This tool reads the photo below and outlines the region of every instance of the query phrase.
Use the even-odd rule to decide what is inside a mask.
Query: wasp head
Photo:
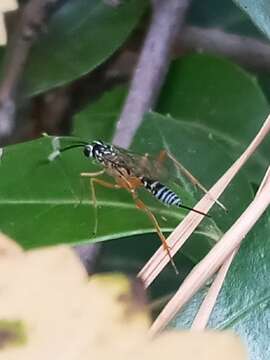
[[[114,149],[111,145],[104,143],[101,141],[94,141],[90,144],[85,145],[84,149],[84,153],[86,157],[91,157],[95,159],[100,162],[102,162],[104,158],[104,157],[114,154]]]

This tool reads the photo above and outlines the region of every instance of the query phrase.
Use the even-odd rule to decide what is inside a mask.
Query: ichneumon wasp
[[[126,189],[131,195],[137,207],[146,213],[155,228],[164,248],[167,253],[174,268],[177,274],[177,270],[171,255],[170,250],[165,237],[162,232],[155,216],[152,212],[138,196],[138,189],[143,188],[150,192],[156,199],[168,206],[175,206],[195,212],[205,216],[210,216],[200,211],[194,209],[183,204],[179,196],[171,189],[162,183],[162,165],[167,156],[170,158],[178,169],[188,177],[193,184],[199,187],[207,194],[207,191],[171,154],[162,149],[157,158],[151,158],[148,154],[140,155],[113,145],[100,141],[94,141],[90,143],[83,141],[79,141],[62,148],[58,145],[58,137],[54,145],[55,151],[49,156],[49,160],[52,161],[63,152],[79,147],[83,148],[83,152],[86,157],[92,159],[103,167],[101,171],[90,173],[81,173],[81,176],[90,178],[93,205],[96,212],[95,227],[94,233],[97,229],[97,202],[95,188],[95,183],[104,187],[112,189]],[[114,178],[115,182],[111,183],[97,177],[105,173]],[[224,206],[216,200],[219,205],[224,208]]]

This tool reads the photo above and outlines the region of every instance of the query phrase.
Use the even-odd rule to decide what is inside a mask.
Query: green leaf
[[[270,37],[270,5],[268,0],[255,0],[257,1],[249,0],[234,0],[234,1],[242,10],[248,14],[251,19],[257,26],[262,32],[266,34],[269,39]]]
[[[55,13],[49,22],[48,31],[40,37],[38,42],[31,51],[31,55],[24,74],[25,86],[24,92],[29,96],[35,95],[74,80],[90,72],[108,58],[120,47],[137,24],[147,5],[147,1],[143,0],[123,0],[120,5],[115,7],[107,5],[105,1],[97,0],[86,1],[84,0],[67,0]]]
[[[170,113],[174,118],[178,118],[204,129],[219,142],[226,152],[234,159],[241,154],[260,128],[269,112],[269,105],[255,79],[242,69],[228,61],[211,56],[198,54],[186,57],[173,63],[159,101],[158,111],[164,114]],[[248,175],[251,180],[258,182],[268,163],[269,155],[269,139],[266,144],[263,144],[250,162]]]
[[[165,117],[155,113],[150,113],[146,117],[135,138],[133,145],[135,149],[139,148],[142,152],[157,153],[162,148],[169,150],[195,177],[199,179],[206,188],[210,188],[231,165],[231,160],[224,151],[223,147],[217,142],[215,136],[209,136],[208,128],[200,127],[193,123],[174,119],[169,116]],[[253,198],[252,192],[247,179],[245,175],[240,172],[236,179],[234,179],[232,183],[221,198],[221,200],[228,209],[229,213],[225,215],[224,211],[215,206],[213,216],[215,221],[222,230],[225,230]],[[192,193],[193,196],[198,199],[203,195],[192,187],[186,181],[183,183],[185,189]]]
[[[209,327],[220,329],[232,329],[242,337],[248,347],[250,358],[252,360],[268,360],[269,356],[269,334],[270,312],[270,291],[269,287],[270,267],[270,212],[268,211],[254,228],[242,245],[240,250],[230,269],[210,320]],[[202,292],[193,297],[192,301],[174,320],[170,325],[178,329],[189,326],[203,297]]]
[[[2,158],[0,169],[1,174],[0,193],[0,208],[3,215],[0,219],[0,227],[2,231],[18,241],[23,246],[27,248],[60,243],[68,243],[73,244],[92,241],[100,241],[138,234],[153,232],[154,230],[146,215],[136,208],[129,194],[123,190],[112,190],[97,186],[97,197],[99,206],[98,213],[99,226],[97,235],[93,237],[94,222],[95,216],[90,198],[90,188],[88,179],[80,179],[80,173],[100,170],[83,155],[82,149],[76,149],[62,153],[61,158],[49,163],[45,161],[52,150],[51,138],[47,137],[34,141],[5,148]],[[168,209],[142,190],[142,198],[150,207],[156,215],[164,231],[170,231],[184,216],[186,212],[180,209]],[[216,226],[214,221],[207,219],[198,231],[204,236],[206,244],[213,243],[219,237],[220,231]],[[192,195],[184,191],[190,206],[195,202]],[[71,142],[71,138],[61,138],[62,147]],[[109,177],[107,181],[113,181]]]
[[[117,87],[112,90],[108,92],[104,93],[102,97],[94,103],[89,104],[86,108],[75,116],[74,123],[73,135],[77,137],[95,139],[101,139],[105,141],[111,141],[115,129],[115,125],[123,103],[126,93],[126,89],[122,87]]]

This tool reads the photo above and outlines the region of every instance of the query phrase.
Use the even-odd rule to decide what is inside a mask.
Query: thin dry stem
[[[199,201],[195,207],[196,209],[207,213],[214,203],[214,199],[218,198],[226,188],[233,178],[261,143],[270,130],[270,115],[269,115],[255,138],[246,150],[209,191],[211,195],[211,199],[207,194]],[[168,237],[167,242],[169,244],[172,257],[177,252],[200,223],[204,217],[198,214],[190,212],[185,218]],[[138,275],[143,281],[146,288],[150,285],[167,264],[169,260],[162,247],[160,247],[139,273]]]
[[[256,195],[256,197],[259,195],[268,182],[270,182],[270,167],[269,167],[263,179],[262,183],[261,183]]]
[[[230,256],[225,262],[220,269],[203,302],[201,305],[192,325],[192,329],[202,330],[206,327],[215,304],[220,291],[224,282],[226,276],[231,264],[239,249],[239,247],[237,247]],[[269,167],[261,184],[256,195],[256,197],[259,195],[267,182],[270,182],[270,167]]]
[[[177,313],[201,287],[218,269],[230,255],[231,255],[235,248],[239,247],[242,241],[250,230],[268,207],[270,203],[270,181],[267,181],[259,195],[255,198],[244,212],[223,237],[211,250],[199,264],[195,267],[184,281],[173,298],[163,310],[153,324],[150,330],[151,336],[162,330],[172,319]]]
[[[188,171],[170,152],[167,152],[168,156],[173,162],[178,169],[182,172],[185,177],[190,180],[193,185],[197,187],[211,198],[211,195],[205,187]],[[227,211],[226,207],[218,200],[212,198],[212,200],[216,203],[225,211]]]
[[[191,328],[195,330],[201,330],[205,329],[212,311],[216,302],[218,295],[221,289],[226,276],[232,262],[234,258],[238,251],[238,248],[233,251],[233,252],[226,260],[219,270],[217,275],[210,288],[203,302],[200,307],[198,312],[192,324]]]

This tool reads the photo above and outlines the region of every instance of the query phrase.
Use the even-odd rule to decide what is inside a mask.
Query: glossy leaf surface
[[[112,90],[103,94],[95,103],[91,103],[84,109],[75,116],[74,123],[73,135],[78,137],[92,139],[100,139],[105,140],[110,142],[112,138],[115,128],[116,122],[120,113],[124,100],[126,93],[126,89],[122,87],[117,87]]]
[[[152,232],[153,228],[147,217],[135,207],[130,195],[124,190],[117,190],[106,189],[97,186],[98,212],[98,234],[93,237],[94,219],[94,213],[90,198],[89,179],[80,179],[80,173],[87,171],[96,171],[100,169],[92,164],[83,154],[81,149],[76,149],[65,153],[58,159],[50,163],[46,162],[47,157],[52,151],[51,138],[44,138],[32,142],[8,147],[4,149],[1,165],[0,206],[4,215],[0,221],[1,230],[17,240],[25,247],[33,247],[58,243],[79,243],[89,241],[99,241],[131,235]],[[172,229],[181,219],[186,212],[180,209],[169,209],[151,197],[151,195],[142,191],[142,195],[146,202],[156,214],[164,230]],[[206,238],[206,243],[217,240],[219,231],[213,220],[206,220],[205,225],[202,225],[201,231]],[[194,199],[191,193],[180,189],[180,193],[191,207],[194,203]],[[70,143],[70,139],[63,139],[63,144]]]
[[[230,62],[209,55],[193,55],[174,62],[171,68],[159,102],[158,111],[164,114],[168,113],[175,118],[187,121],[198,127],[206,130],[224,149],[234,159],[240,155],[261,127],[269,111],[268,103],[256,80],[246,72]],[[270,143],[268,139],[254,155],[249,164],[248,173],[250,180],[259,181],[268,163]]]
[[[52,88],[65,84],[86,74],[95,68],[103,62],[117,50],[121,46],[138,22],[147,5],[147,1],[143,0],[125,0],[118,6],[109,6],[105,1],[95,0],[86,1],[84,0],[68,0],[55,12],[50,20],[47,32],[42,35],[32,50],[24,76],[25,84],[24,94],[33,95],[40,93]]]

